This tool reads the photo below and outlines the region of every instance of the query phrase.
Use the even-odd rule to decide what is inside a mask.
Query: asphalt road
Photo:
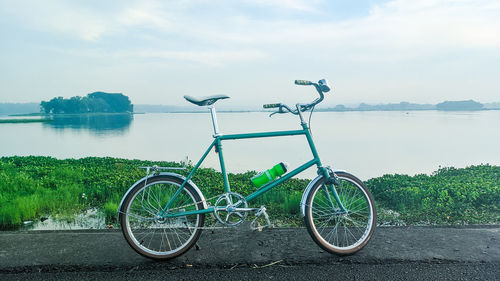
[[[233,268],[219,268],[193,267],[172,269],[167,266],[150,269],[135,270],[91,271],[62,272],[58,271],[5,274],[0,274],[0,280],[105,280],[109,281],[116,280],[197,280],[216,280],[220,281],[227,280],[306,280],[310,281],[319,280],[450,280],[500,280],[500,263],[417,263],[361,264],[345,264],[341,263],[321,264],[297,264],[293,265],[277,264],[262,268],[258,268],[251,266],[241,266]]]
[[[362,250],[354,255],[346,257],[331,255],[322,251],[311,239],[305,229],[278,228],[255,232],[246,228],[205,231],[198,243],[201,249],[192,249],[183,256],[169,262],[154,262],[135,253],[128,245],[118,230],[98,231],[30,232],[0,232],[0,280],[195,280],[253,280],[257,279],[280,280],[487,280],[500,280],[500,226],[479,227],[396,227],[378,228],[369,244]]]

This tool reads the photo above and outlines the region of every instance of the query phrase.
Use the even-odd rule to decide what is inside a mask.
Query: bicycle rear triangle
[[[299,116],[301,129],[295,130],[240,134],[222,134],[219,129],[215,109],[212,104],[230,97],[221,95],[198,98],[185,96],[186,100],[199,106],[209,106],[214,133],[213,140],[203,155],[186,177],[169,171],[168,167],[146,167],[147,173],[145,177],[139,180],[126,192],[118,209],[119,219],[125,239],[133,249],[143,256],[154,259],[170,259],[180,256],[194,246],[204,228],[232,227],[242,224],[251,213],[254,217],[250,225],[254,229],[262,230],[261,220],[269,227],[270,223],[265,206],[251,207],[251,202],[263,194],[312,166],[316,165],[318,176],[310,182],[304,190],[300,204],[301,214],[304,218],[307,229],[313,240],[323,249],[333,254],[347,255],[357,252],[367,244],[373,233],[376,223],[376,213],[373,198],[363,182],[351,174],[341,171],[334,171],[328,166],[324,166],[315,147],[309,127],[302,113],[309,110],[311,115],[314,107],[324,99],[324,94],[332,90],[327,80],[321,79],[317,83],[305,80],[296,80],[294,84],[314,87],[320,96],[309,104],[296,104],[294,108],[282,103],[267,104],[262,107],[276,109],[270,115],[290,113]],[[231,191],[223,155],[222,142],[231,140],[291,136],[305,135],[312,154],[312,159],[292,170],[274,168],[268,180],[262,179],[256,181],[257,190],[250,194],[244,195]],[[213,147],[218,155],[223,183],[223,189],[220,194],[211,198],[206,198],[191,179]],[[212,214],[220,227],[204,227],[206,214]]]

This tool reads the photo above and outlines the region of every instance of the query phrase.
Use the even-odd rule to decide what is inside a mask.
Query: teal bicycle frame
[[[188,211],[176,213],[168,213],[169,208],[176,198],[181,192],[185,185],[193,176],[213,147],[219,156],[219,160],[223,179],[224,188],[226,193],[231,192],[223,156],[222,147],[222,140],[228,140],[274,137],[288,136],[305,135],[312,153],[313,159],[305,163],[284,175],[280,178],[263,186],[245,198],[247,202],[251,201],[259,196],[284,182],[314,165],[318,167],[318,175],[321,175],[327,179],[330,178],[327,168],[322,166],[321,162],[308,127],[301,116],[301,122],[302,130],[275,131],[267,132],[240,134],[233,134],[225,135],[219,134],[215,114],[215,110],[212,106],[211,110],[215,133],[213,142],[210,145],[184,181],[169,201],[163,210],[159,214],[160,217],[167,218],[208,213],[214,212],[214,207],[209,207],[206,209],[192,211]],[[347,212],[341,202],[333,184],[329,184],[335,199],[342,212]],[[328,192],[326,193],[331,205],[334,206]]]

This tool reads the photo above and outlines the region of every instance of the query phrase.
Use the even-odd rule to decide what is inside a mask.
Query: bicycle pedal
[[[256,212],[255,214],[255,218],[250,224],[250,228],[253,230],[258,230],[259,232],[262,231],[263,228],[271,226],[269,216],[266,211],[267,210],[265,206],[261,206]],[[260,216],[264,216],[266,223],[266,225],[260,225],[259,221],[258,220]]]

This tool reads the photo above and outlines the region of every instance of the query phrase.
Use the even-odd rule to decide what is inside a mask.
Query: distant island
[[[126,96],[121,93],[115,93],[95,92],[89,94],[85,97],[76,96],[66,99],[62,97],[56,97],[48,101],[42,101],[40,104],[40,111],[46,114],[70,114],[93,113],[129,113],[133,112],[133,107],[128,96]]]
[[[436,107],[437,110],[450,110],[454,111],[459,110],[482,110],[484,107],[484,105],[478,102],[476,102],[472,100],[469,100],[465,101],[447,101],[437,104]]]
[[[341,111],[339,112],[348,111],[407,111],[430,110],[453,111],[473,111],[477,110],[500,109],[500,103],[495,103],[489,104],[486,106],[480,103],[473,100],[468,100],[464,101],[446,101],[435,105],[429,104],[417,104],[406,102],[402,102],[395,104],[386,104],[370,105],[365,103],[361,103],[358,107],[347,107],[343,105],[338,105],[334,107],[317,109],[320,111]]]

